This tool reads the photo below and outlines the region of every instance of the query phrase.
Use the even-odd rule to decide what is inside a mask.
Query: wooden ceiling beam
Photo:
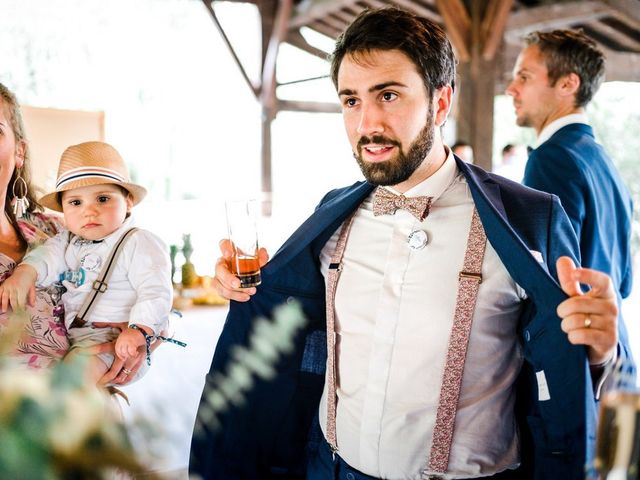
[[[348,13],[343,10],[336,10],[338,11],[333,11],[330,15],[335,18],[339,20],[343,23],[345,27],[349,24],[350,24],[353,19],[353,17]]]
[[[333,39],[337,38],[337,36],[342,32],[339,29],[332,27],[321,20],[317,20],[312,23],[306,26],[318,32]]]
[[[277,102],[275,93],[276,87],[276,70],[279,47],[286,37],[288,30],[288,24],[292,10],[293,0],[279,0],[277,9],[273,25],[264,60],[262,75],[261,103],[265,109],[274,110]]]
[[[327,60],[329,53],[322,50],[309,44],[299,30],[294,30],[296,31],[289,30],[288,34],[284,41],[289,44],[323,60]]]
[[[602,22],[595,22],[584,26],[585,33],[606,46],[615,50],[624,50],[632,52],[640,53],[640,41],[634,39],[620,31]],[[604,39],[606,38],[609,44],[607,46]]]
[[[344,8],[352,7],[356,4],[357,0],[325,0],[321,2],[313,2],[304,10],[295,12],[289,24],[291,28],[295,29],[304,26],[308,26],[316,20],[320,20],[331,13],[338,11]]]
[[[338,19],[332,14],[328,14],[321,18],[317,20],[327,25],[333,29],[337,31],[341,31],[345,29],[346,25],[342,21]]]
[[[444,22],[442,16],[438,15],[431,10],[421,5],[413,0],[393,0],[392,4],[395,4],[404,9],[411,11],[420,16],[426,18],[439,24],[441,24]]]
[[[605,75],[606,81],[615,81],[640,82],[640,54],[636,53],[628,53],[616,52],[609,50],[605,50],[605,54],[607,59],[606,64],[606,70]]]
[[[626,25],[631,29],[636,31],[640,31],[640,18],[627,15],[624,11],[614,10],[610,16],[614,19]],[[640,8],[637,9],[640,10]]]
[[[513,4],[513,0],[490,0],[488,7],[481,25],[481,33],[483,40],[482,57],[486,60],[492,60],[495,56],[503,37],[507,21]]]
[[[590,22],[606,16],[612,15],[614,11],[611,7],[598,0],[585,1],[579,0],[578,1],[550,4],[522,9],[510,15],[506,25],[506,34],[512,42],[533,31],[540,30],[547,30],[559,28],[568,28],[573,24]]]
[[[383,8],[391,6],[387,3],[381,0],[360,0],[359,4],[360,3],[364,3],[370,8],[374,8],[372,9],[379,8]]]
[[[458,59],[462,62],[467,62],[471,59],[469,46],[471,37],[471,20],[465,6],[461,0],[436,0],[436,4],[443,19],[447,33],[451,42],[457,53]]]
[[[638,0],[600,0],[605,4],[615,10],[620,17],[618,18],[621,20],[627,19],[628,20],[632,20],[635,25],[640,24],[640,9],[638,5]]]

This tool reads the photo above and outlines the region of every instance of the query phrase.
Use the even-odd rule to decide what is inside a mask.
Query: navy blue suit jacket
[[[614,165],[601,146],[596,143],[591,126],[575,123],[563,127],[537,148],[531,152],[526,167],[523,183],[530,187],[557,195],[570,220],[579,240],[582,265],[608,273],[611,277],[620,300],[630,295],[632,283],[632,260],[630,243],[632,215],[632,201],[630,195]],[[620,317],[619,325],[621,345],[628,345],[628,337],[624,323]],[[631,356],[628,350],[625,355]]]
[[[232,302],[225,326],[219,339],[206,386],[213,388],[215,374],[226,371],[233,345],[245,345],[254,319],[271,313],[275,306],[294,296],[301,302],[309,321],[305,330],[294,340],[295,350],[278,361],[276,378],[269,381],[258,380],[248,394],[244,405],[230,407],[222,418],[222,428],[197,431],[193,438],[190,469],[208,479],[224,480],[247,479],[303,479],[308,455],[313,454],[318,442],[317,410],[323,387],[326,356],[325,313],[325,283],[319,268],[319,252],[348,214],[358,207],[374,188],[371,184],[361,182],[327,194],[315,212],[285,243],[263,270],[263,283],[248,303]],[[488,238],[513,278],[528,293],[519,321],[519,337],[523,347],[525,361],[516,386],[516,414],[520,427],[522,462],[519,479],[583,479],[584,465],[589,462],[594,442],[596,410],[585,347],[571,345],[561,330],[555,307],[566,298],[556,280],[555,260],[562,255],[579,256],[577,239],[557,197],[530,189],[456,159],[458,167],[465,175]],[[539,401],[536,375],[540,370],[545,372],[551,399]],[[540,251],[544,261],[540,264],[529,251]]]

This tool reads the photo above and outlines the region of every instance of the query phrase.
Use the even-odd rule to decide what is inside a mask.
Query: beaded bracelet
[[[160,335],[154,336],[147,333],[141,328],[136,324],[129,324],[128,328],[134,329],[140,332],[143,336],[145,340],[146,348],[146,357],[147,365],[151,366],[151,351],[150,347],[152,342],[156,339],[158,339],[164,342],[169,342],[177,345],[182,347],[186,347],[188,345],[186,343],[167,337]]]

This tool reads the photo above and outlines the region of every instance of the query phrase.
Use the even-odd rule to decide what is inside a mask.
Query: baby
[[[33,302],[36,284],[42,287],[61,280],[66,290],[62,297],[71,349],[66,359],[72,358],[84,348],[115,340],[115,354],[125,361],[146,352],[147,361],[132,380],[138,380],[147,369],[149,361],[149,345],[167,325],[172,302],[172,288],[168,250],[160,239],[148,231],[136,229],[121,245],[105,284],[96,282],[114,247],[132,227],[131,209],[147,195],[144,188],[129,182],[128,171],[119,153],[110,145],[100,142],[87,142],[67,148],[61,157],[55,191],[44,196],[40,201],[46,207],[63,212],[66,229],[27,254],[11,276],[0,287],[0,301],[3,311],[10,305],[15,309]],[[115,358],[110,353],[101,353],[89,358],[88,375],[97,382],[108,369]],[[122,328],[91,328],[94,322],[122,322]],[[89,310],[85,304],[87,297],[94,294],[93,289],[103,290],[93,301]],[[123,369],[125,375],[131,371]]]

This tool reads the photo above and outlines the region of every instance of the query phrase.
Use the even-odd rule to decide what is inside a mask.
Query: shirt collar
[[[132,213],[126,218],[120,227],[116,230],[110,234],[103,238],[93,242],[94,243],[103,243],[108,246],[112,246],[122,235],[125,231],[132,227],[134,222]],[[74,235],[70,242],[74,242],[78,239],[81,239],[82,237]]]
[[[428,196],[433,197],[432,203],[436,201],[455,179],[457,175],[457,167],[451,149],[445,146],[447,156],[444,162],[439,169],[430,176],[404,193],[405,197]],[[395,190],[391,187],[384,187],[396,194],[400,193]]]
[[[543,143],[547,141],[554,134],[563,127],[573,123],[589,124],[587,115],[584,113],[574,113],[558,118],[547,125],[540,133],[536,141],[535,149]]]

